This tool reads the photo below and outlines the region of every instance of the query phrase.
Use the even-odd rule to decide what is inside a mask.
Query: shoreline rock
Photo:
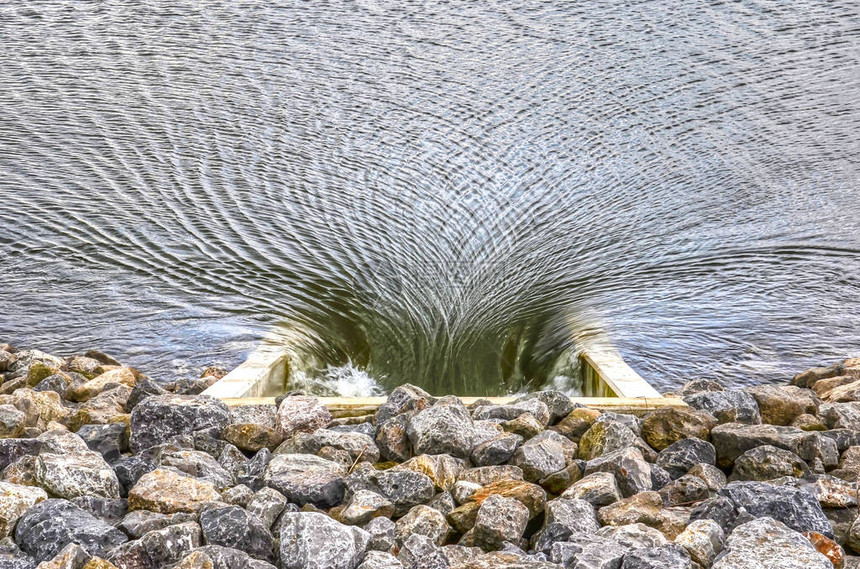
[[[860,469],[860,358],[806,371],[780,384],[728,390],[714,381],[693,380],[677,391],[689,406],[652,410],[641,417],[578,407],[562,392],[545,391],[524,395],[508,405],[464,405],[456,396],[433,397],[414,385],[398,386],[375,414],[348,422],[336,421],[316,397],[294,393],[275,404],[228,408],[222,402],[199,394],[222,372],[210,369],[201,377],[160,383],[98,351],[66,358],[0,345],[0,513],[0,566],[141,569],[171,568],[334,569],[635,569],[860,568],[860,522],[857,487]]]

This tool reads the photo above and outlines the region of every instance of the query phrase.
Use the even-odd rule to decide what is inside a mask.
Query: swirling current
[[[294,382],[325,393],[364,394],[410,381],[437,393],[494,394],[550,384],[568,388],[576,349],[593,338],[607,338],[639,374],[664,391],[698,376],[736,385],[781,381],[800,369],[860,353],[860,12],[855,1],[515,1],[345,0],[337,2],[82,1],[0,2],[0,341],[68,354],[98,347],[165,381],[215,362],[234,367],[268,333],[284,339],[294,357]]]

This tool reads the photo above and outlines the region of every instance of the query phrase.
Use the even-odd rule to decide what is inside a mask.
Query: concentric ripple
[[[800,368],[860,353],[860,15],[854,2],[560,2],[458,2],[366,0],[335,2],[41,2],[30,5],[0,0],[0,341],[64,352],[100,347],[165,380],[211,363],[235,366],[262,336],[274,330],[293,351],[296,384],[354,395],[410,381],[438,393],[493,394],[544,385],[569,387],[574,350],[595,337],[609,338],[633,367],[662,390],[699,376],[737,385],[780,380]]]

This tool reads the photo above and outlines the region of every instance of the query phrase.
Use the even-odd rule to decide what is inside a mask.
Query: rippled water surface
[[[391,1],[295,2],[3,2],[0,14],[0,341],[65,353],[99,347],[165,380],[213,362],[235,366],[270,329],[290,342],[299,376],[323,376],[342,394],[366,392],[373,383],[348,368],[364,369],[386,387],[409,380],[437,392],[494,393],[547,383],[566,384],[573,349],[595,336],[610,338],[633,368],[662,390],[701,376],[737,385],[783,380],[801,368],[860,353],[860,13],[854,1],[742,2]]]

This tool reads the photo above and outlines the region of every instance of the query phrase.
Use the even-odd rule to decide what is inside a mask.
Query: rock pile
[[[689,406],[665,407],[637,416],[580,408],[558,391],[526,394],[507,406],[481,401],[467,407],[456,396],[436,398],[411,385],[399,386],[373,416],[335,419],[317,399],[303,395],[286,396],[275,405],[249,405],[232,409],[200,393],[223,373],[210,369],[199,379],[160,384],[96,351],[66,359],[0,344],[0,568],[133,569],[273,568],[286,569],[837,569],[859,567],[858,481],[860,477],[860,374],[860,358],[804,372],[787,385],[730,390],[712,381],[691,381],[675,394]]]

